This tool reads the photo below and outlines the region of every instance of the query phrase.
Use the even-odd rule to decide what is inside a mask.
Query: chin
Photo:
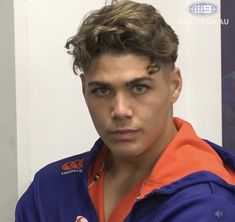
[[[112,154],[117,157],[126,159],[127,158],[135,158],[140,156],[143,155],[144,152],[143,147],[139,146],[139,145],[137,146],[133,144],[129,143],[123,143],[121,144],[114,144],[112,145],[112,149],[110,149]]]

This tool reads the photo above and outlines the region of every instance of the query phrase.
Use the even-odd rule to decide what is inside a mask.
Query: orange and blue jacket
[[[217,145],[207,140],[203,140],[197,136],[191,125],[187,122],[178,118],[174,118],[175,124],[178,130],[178,133],[165,150],[155,165],[150,174],[143,184],[135,201],[124,217],[119,218],[117,216],[108,222],[187,222],[191,221],[196,222],[214,222],[218,221],[229,222],[235,222],[235,155],[229,152]],[[99,220],[97,209],[89,191],[91,169],[103,146],[103,142],[100,138],[90,151],[85,153],[64,159],[48,165],[42,169],[36,174],[33,182],[18,202],[16,209],[16,222],[98,222]]]

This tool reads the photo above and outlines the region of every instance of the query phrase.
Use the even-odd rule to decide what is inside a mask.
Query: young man
[[[16,222],[76,222],[81,221],[98,222],[139,222],[187,222],[191,220],[195,222],[234,221],[235,215],[235,157],[216,145],[203,140],[198,137],[189,123],[179,118],[173,118],[173,105],[177,100],[181,91],[182,81],[180,71],[174,64],[177,58],[178,39],[175,33],[158,12],[150,5],[126,1],[120,1],[91,13],[85,20],[76,35],[68,40],[66,46],[74,58],[73,70],[78,74],[78,69],[82,72],[81,77],[83,94],[95,127],[100,136],[91,151],[50,164],[37,173],[33,182],[18,203],[16,211]]]

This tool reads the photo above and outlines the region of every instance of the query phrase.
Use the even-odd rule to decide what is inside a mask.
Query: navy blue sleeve
[[[22,196],[19,200],[16,207],[15,216],[15,221],[18,222],[44,222],[45,220],[44,218],[39,196],[37,179],[37,173],[33,181],[27,190]]]
[[[219,222],[235,222],[235,204],[234,191],[231,189],[226,189],[217,185],[209,186],[205,184],[198,185],[192,186],[175,193],[166,195],[162,193],[153,195],[146,198],[137,202],[132,211],[124,222],[140,222],[144,221],[159,222]]]

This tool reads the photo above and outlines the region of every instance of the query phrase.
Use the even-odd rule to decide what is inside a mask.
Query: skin
[[[122,198],[138,183],[144,180],[149,174],[155,163],[163,151],[175,135],[177,131],[173,122],[173,103],[178,99],[182,85],[182,80],[179,68],[171,68],[167,66],[162,66],[160,70],[150,75],[146,67],[150,64],[150,60],[145,56],[139,56],[131,54],[104,54],[93,61],[88,73],[81,75],[84,97],[96,130],[104,142],[110,150],[110,154],[107,158],[106,163],[106,170],[104,190],[105,190],[104,205],[106,218],[109,218],[112,211]]]

